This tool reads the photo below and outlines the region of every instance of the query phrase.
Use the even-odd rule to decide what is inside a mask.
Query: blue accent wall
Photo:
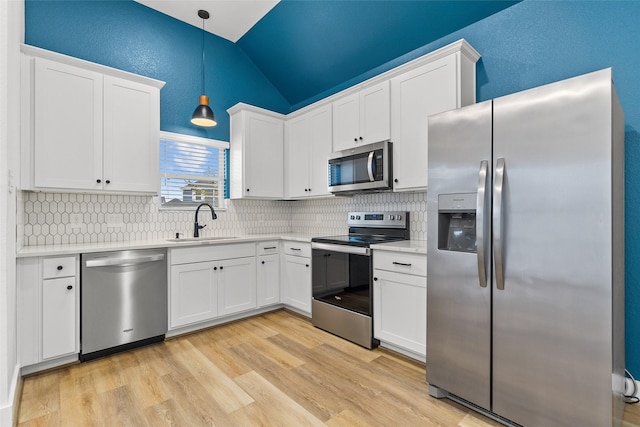
[[[130,0],[64,1],[25,0],[25,43],[31,45],[153,78],[167,82],[161,92],[161,130],[229,141],[229,117],[226,110],[238,102],[243,102],[286,114],[291,108],[283,97],[239,47],[229,41],[209,33],[205,34],[205,46],[206,93],[210,98],[210,105],[219,124],[212,128],[198,127],[190,123],[191,114],[198,104],[202,88],[202,30]]]
[[[284,98],[236,45],[215,36],[207,35],[207,92],[219,121],[218,127],[205,131],[189,124],[189,119],[200,92],[201,31],[131,1],[42,1],[26,0],[26,43],[166,81],[161,97],[161,129],[225,140],[229,139],[227,108],[240,101],[284,113],[294,110],[461,38],[467,39],[482,55],[477,67],[478,82],[477,99],[481,101],[607,67],[613,67],[616,88],[625,113],[626,149],[625,155],[626,263],[626,356],[628,369],[640,376],[640,63],[640,1],[525,1],[451,34],[290,107]]]
[[[640,54],[640,1],[544,1],[526,0],[509,8],[411,52],[294,106],[295,110],[462,38],[466,39],[482,56],[477,65],[477,100],[482,101],[608,67],[613,67],[614,82],[625,116],[625,251],[626,301],[625,306],[626,366],[636,377],[640,376]]]

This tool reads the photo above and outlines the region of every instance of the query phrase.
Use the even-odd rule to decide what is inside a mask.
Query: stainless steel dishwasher
[[[167,330],[167,272],[166,249],[144,249],[84,254],[81,257],[81,351],[80,360],[85,361],[116,352],[163,340]]]

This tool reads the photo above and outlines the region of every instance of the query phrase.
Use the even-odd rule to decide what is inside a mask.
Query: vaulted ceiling
[[[265,75],[291,105],[296,105],[392,60],[509,7],[519,1],[489,0],[286,0],[181,0],[136,0],[201,28],[202,22],[197,16],[197,9],[209,9],[212,18],[206,22],[206,30],[235,42]]]

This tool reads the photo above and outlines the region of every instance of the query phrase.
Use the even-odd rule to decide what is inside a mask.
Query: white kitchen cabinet
[[[201,246],[171,249],[170,254],[171,262],[169,288],[169,328],[173,329],[204,322],[235,313],[256,308],[256,287],[255,244],[241,244]]]
[[[104,136],[103,159],[103,181],[105,190],[123,192],[142,192],[154,194],[158,193],[160,184],[159,169],[159,131],[160,127],[159,98],[159,90],[155,87],[110,76],[104,76]]]
[[[266,199],[284,199],[284,115],[240,103],[228,110],[230,117],[230,198],[235,199],[249,198]]]
[[[80,347],[79,338],[79,309],[78,272],[79,264],[77,256],[65,256],[63,257],[34,257],[18,259],[17,266],[18,286],[17,290],[18,306],[18,357],[24,373],[32,372],[77,360]]]
[[[214,271],[214,262],[199,262],[199,263],[176,265],[171,265],[170,286],[170,302],[169,327],[174,328],[216,318],[218,314],[217,289]]]
[[[257,304],[256,287],[256,258],[252,256],[250,257],[223,260],[218,262],[218,315],[222,316],[256,308]]]
[[[159,136],[159,90],[165,83],[36,48],[23,46],[22,73],[22,92],[25,102],[22,108],[21,188],[29,190],[53,190],[118,193],[135,193],[156,194],[159,187],[158,144]]]
[[[328,188],[328,159],[332,149],[332,104],[326,104],[320,107],[305,113],[286,122],[285,126],[286,130],[285,150],[286,168],[286,189],[285,196],[290,199],[324,196],[330,195]]]
[[[363,145],[390,139],[391,135],[390,119],[390,98],[389,81],[385,80],[371,85],[364,86],[358,91],[347,95],[338,99],[333,102],[333,152],[340,151]]]
[[[42,359],[48,359],[76,352],[76,315],[77,285],[75,276],[62,278],[43,280],[42,295]]]
[[[404,353],[420,360],[424,360],[426,356],[426,289],[427,285],[426,272],[426,255],[410,254],[397,252],[374,250],[373,258],[374,268],[373,296],[374,308],[374,337],[380,341],[382,345]]]
[[[426,190],[427,186],[428,116],[467,105],[475,102],[475,64],[480,56],[468,44],[460,42],[446,49],[424,57],[406,65],[407,71],[391,79],[391,137],[393,144],[393,167],[394,191],[409,191]]]
[[[280,266],[279,241],[271,241],[269,242],[262,242],[257,244],[257,307],[263,307],[280,303]]]
[[[311,316],[311,248],[309,243],[289,242],[285,241],[283,245],[284,249],[283,272],[283,303],[287,306],[298,312],[307,316]]]

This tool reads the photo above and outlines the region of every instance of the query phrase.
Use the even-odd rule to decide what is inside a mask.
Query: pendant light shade
[[[199,104],[194,111],[192,115],[191,121],[194,125],[206,127],[211,127],[217,125],[213,111],[209,106],[209,97],[203,93],[205,93],[205,60],[204,39],[205,35],[204,24],[204,20],[209,18],[209,13],[204,10],[198,10],[198,16],[203,19],[202,30],[202,94],[199,99]]]
[[[196,125],[206,127],[212,127],[217,125],[214,114],[209,105],[209,97],[206,95],[201,95],[199,104],[194,111],[192,115],[191,122]]]

